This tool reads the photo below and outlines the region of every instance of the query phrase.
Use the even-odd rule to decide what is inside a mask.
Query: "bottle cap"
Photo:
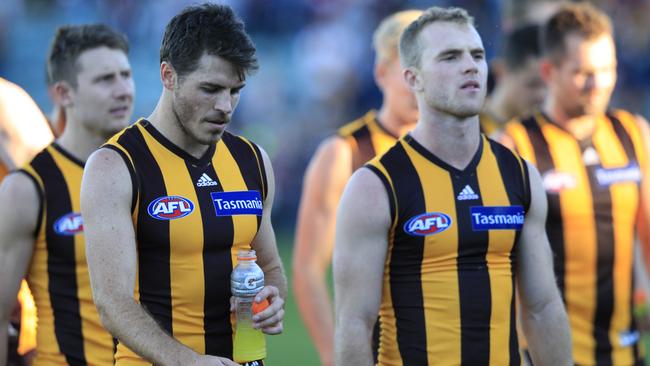
[[[256,254],[255,250],[241,250],[239,251],[238,252],[237,259],[240,260],[256,260]]]

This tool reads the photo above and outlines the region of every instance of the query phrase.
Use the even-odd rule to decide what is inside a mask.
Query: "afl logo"
[[[167,196],[163,197],[160,197],[150,203],[147,210],[150,216],[159,220],[171,220],[181,218],[186,216],[193,212],[194,208],[194,204],[189,200],[180,196]]]
[[[414,236],[426,236],[439,233],[450,227],[452,223],[451,218],[446,214],[438,212],[429,212],[431,213],[426,213],[413,217],[406,222],[404,226],[404,231],[408,234]]]
[[[81,214],[73,212],[65,215],[56,220],[53,226],[54,231],[59,235],[68,236],[73,236],[83,232],[83,222]]]

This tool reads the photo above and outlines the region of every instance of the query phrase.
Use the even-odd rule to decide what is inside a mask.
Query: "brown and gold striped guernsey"
[[[398,138],[393,135],[380,124],[377,119],[375,110],[370,110],[364,116],[341,127],[337,132],[338,136],[345,139],[352,151],[352,171],[354,171],[376,156],[383,153],[395,144]]]
[[[572,330],[574,361],[580,365],[634,365],[642,362],[639,345],[639,336],[632,313],[633,275],[633,245],[639,198],[639,185],[646,158],[639,130],[634,116],[624,111],[613,111],[596,119],[596,127],[591,138],[579,141],[540,112],[518,123],[508,123],[506,131],[513,139],[520,154],[537,166],[542,176],[549,203],[547,231],[555,255],[555,272],[567,310]]]
[[[179,341],[199,353],[232,358],[232,328],[234,320],[229,310],[230,286],[230,274],[236,262],[237,250],[249,250],[259,228],[264,201],[267,193],[267,182],[261,152],[256,145],[243,138],[225,132],[219,142],[209,148],[202,158],[196,159],[169,141],[146,120],[141,119],[112,138],[105,146],[119,152],[131,172],[134,196],[132,210],[137,243],[138,263],[135,297],[148,311],[163,329]],[[118,343],[117,365],[141,365],[147,363],[123,345]]]
[[[71,155],[57,144],[53,143],[41,152],[26,166],[19,170],[33,179],[41,198],[41,204],[39,224],[35,234],[35,246],[27,277],[28,283],[34,297],[38,315],[37,350],[34,365],[113,365],[114,342],[112,336],[102,328],[92,297],[90,282],[86,261],[83,228],[80,212],[80,188],[83,170],[83,163]]]
[[[392,225],[388,234],[388,251],[385,265],[380,317],[381,327],[378,365],[519,365],[520,361],[515,323],[514,296],[516,245],[530,201],[528,170],[523,160],[501,145],[482,136],[476,155],[463,171],[448,166],[408,135],[383,155],[365,165],[378,175],[387,190],[391,211]]]

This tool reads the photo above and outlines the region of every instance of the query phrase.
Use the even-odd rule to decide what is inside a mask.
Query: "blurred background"
[[[551,1],[513,0],[409,0],[232,0],[219,2],[231,5],[243,19],[258,49],[260,70],[249,79],[231,127],[234,132],[243,134],[265,148],[273,160],[277,183],[274,217],[281,252],[289,275],[293,230],[304,170],[319,142],[345,123],[362,115],[367,109],[380,107],[381,96],[374,82],[372,73],[374,58],[371,43],[372,32],[382,18],[395,11],[412,8],[423,9],[433,5],[465,7],[475,17],[489,60],[498,57],[503,33],[525,22],[541,22],[553,6]],[[133,120],[149,115],[162,92],[159,77],[159,47],[166,23],[185,6],[197,2],[181,0],[1,0],[0,5],[0,75],[24,88],[47,115],[52,108],[45,82],[45,57],[56,27],[66,24],[104,22],[124,32],[131,43],[130,59],[136,86],[136,100]],[[593,2],[608,12],[614,21],[618,51],[619,77],[612,104],[650,118],[650,22],[645,21],[650,11],[650,0],[602,0]],[[269,365],[316,365],[318,360],[290,297],[284,335],[269,338]]]

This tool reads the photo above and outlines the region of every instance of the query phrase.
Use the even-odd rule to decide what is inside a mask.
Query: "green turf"
[[[272,366],[314,366],[319,364],[317,353],[305,328],[298,312],[291,288],[289,288],[288,298],[285,307],[284,332],[280,335],[266,337],[268,355],[265,365]],[[278,235],[278,245],[290,287],[292,275],[291,266],[291,252],[293,247],[290,239],[284,238]]]

